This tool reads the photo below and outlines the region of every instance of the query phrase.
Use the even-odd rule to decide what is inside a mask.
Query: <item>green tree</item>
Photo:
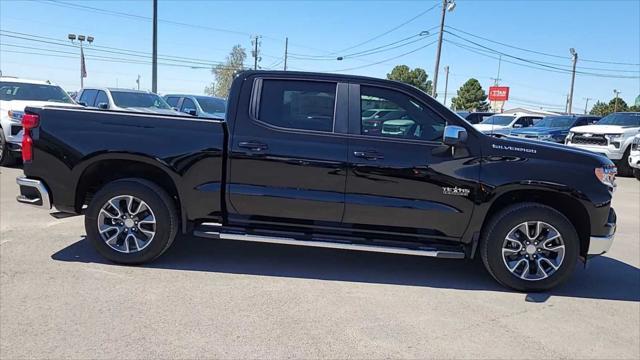
[[[428,80],[428,76],[425,70],[421,68],[416,68],[412,70],[406,65],[398,65],[393,68],[391,72],[387,74],[387,79],[394,80],[406,83],[411,85],[429,94],[431,93],[432,85],[432,81]]]
[[[615,97],[609,101],[609,108],[610,112],[622,112],[629,111],[629,107],[625,101],[621,98],[615,98]],[[617,101],[617,106],[616,104]]]
[[[488,111],[489,105],[486,100],[487,96],[478,80],[471,78],[461,86],[457,92],[457,96],[452,99],[452,105],[455,110],[478,111]]]
[[[640,105],[633,105],[629,107],[629,111],[632,112],[640,112]]]
[[[605,116],[610,113],[608,104],[605,103],[600,101],[597,101],[593,106],[589,113],[591,115],[601,116]]]
[[[219,64],[212,68],[212,73],[215,77],[215,81],[208,86],[205,87],[204,92],[209,95],[213,95],[221,97],[228,97],[230,87],[236,73],[244,69],[244,62],[247,56],[244,48],[240,45],[235,45],[232,49],[230,54],[228,55],[224,64]]]

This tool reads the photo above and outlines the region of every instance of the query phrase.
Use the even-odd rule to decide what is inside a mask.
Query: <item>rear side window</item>
[[[295,129],[329,132],[333,132],[336,91],[336,83],[324,82],[314,82],[294,80],[264,80],[262,86],[258,117],[260,121],[280,127]]]
[[[88,89],[83,91],[79,100],[79,102],[81,102],[87,105],[88,106],[93,106],[94,103],[96,98],[97,92],[97,90],[94,90]]]

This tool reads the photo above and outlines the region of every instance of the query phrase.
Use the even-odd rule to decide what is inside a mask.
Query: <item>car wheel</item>
[[[633,174],[636,179],[640,180],[640,169],[636,168],[633,169]]]
[[[629,165],[628,160],[628,159],[630,155],[630,146],[628,146],[621,160],[616,163],[617,170],[619,176],[629,177],[633,175],[633,168]]]
[[[8,146],[5,138],[3,129],[1,127],[0,129],[0,166],[10,166],[15,164],[16,163],[16,159],[12,153],[8,150]]]
[[[507,287],[520,291],[532,292],[549,290],[566,280],[572,273],[579,254],[579,239],[575,228],[564,215],[550,207],[536,203],[522,203],[507,207],[491,218],[484,231],[481,246],[481,256],[486,269],[498,282]]]
[[[163,254],[171,245],[176,236],[179,223],[175,202],[163,189],[151,182],[140,179],[124,179],[111,182],[106,185],[94,195],[87,209],[85,217],[85,226],[88,241],[93,245],[102,256],[114,262],[126,264],[138,264],[151,261]]]

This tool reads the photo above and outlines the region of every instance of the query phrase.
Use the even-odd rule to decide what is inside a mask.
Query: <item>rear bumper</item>
[[[604,225],[606,229],[606,234],[603,236],[591,236],[589,246],[587,253],[588,256],[592,256],[601,255],[609,251],[615,237],[617,216],[613,208],[610,208],[608,219],[606,224]]]
[[[52,207],[50,194],[46,186],[42,181],[21,176],[16,178],[16,181],[20,189],[20,195],[17,196],[16,200],[21,203],[29,205],[48,210]]]

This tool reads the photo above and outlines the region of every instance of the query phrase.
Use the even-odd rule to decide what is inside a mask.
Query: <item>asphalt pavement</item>
[[[610,254],[591,260],[586,269],[580,264],[569,281],[550,293],[524,294],[500,288],[477,261],[445,260],[420,257],[181,237],[165,255],[148,266],[127,267],[106,262],[84,240],[83,217],[55,219],[48,212],[17,204],[15,177],[22,172],[19,168],[0,168],[0,359],[201,358],[510,358],[640,359],[640,182],[632,178],[619,178],[614,203],[618,216],[618,233]]]

